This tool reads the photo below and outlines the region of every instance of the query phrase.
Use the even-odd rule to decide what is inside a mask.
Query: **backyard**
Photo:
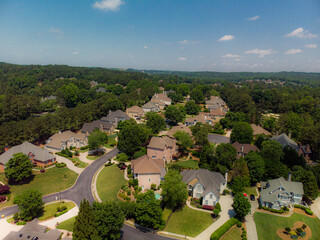
[[[320,235],[320,221],[318,218],[314,218],[299,214],[295,213],[290,217],[281,217],[263,213],[257,212],[254,214],[254,218],[256,225],[259,240],[282,240],[277,234],[277,230],[282,228],[289,227],[293,227],[294,223],[298,221],[304,222],[306,224],[311,228],[312,234],[310,240],[318,240]]]
[[[13,205],[13,200],[15,196],[20,195],[23,191],[32,189],[37,190],[44,195],[48,195],[48,194],[57,192],[62,191],[71,187],[75,183],[78,174],[72,171],[67,168],[58,168],[54,167],[49,169],[45,173],[35,172],[34,170],[34,178],[29,183],[21,185],[10,185],[11,196],[9,201],[3,204],[0,204],[0,208],[10,205]],[[4,174],[0,174],[0,181],[5,182],[5,178]]]
[[[229,231],[222,236],[220,240],[241,240],[241,232],[240,228],[236,227],[238,226],[233,226]]]
[[[171,164],[180,166],[185,169],[197,169],[199,168],[198,164],[199,166],[199,161],[193,160],[189,160],[185,161],[178,161],[174,163]]]
[[[208,213],[201,211],[194,210],[188,207],[189,206],[184,206],[181,210],[174,212],[171,216],[164,230],[165,231],[179,234],[194,237],[198,235],[208,227],[214,222],[212,217],[210,213]]]
[[[258,195],[255,187],[245,187],[244,189],[245,190],[243,191],[249,195],[259,196]]]
[[[111,165],[113,166],[104,167],[102,171],[100,173],[97,180],[97,191],[101,200],[104,201],[109,201],[117,199],[117,194],[121,187],[121,186],[126,184],[126,180],[124,179],[124,175],[116,165]]]

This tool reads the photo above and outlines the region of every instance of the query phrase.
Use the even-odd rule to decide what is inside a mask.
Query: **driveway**
[[[84,171],[84,168],[80,168],[76,167],[72,161],[64,157],[57,155],[55,155],[56,157],[57,162],[62,162],[66,164],[69,169],[79,174],[83,173],[81,172]]]
[[[310,207],[314,214],[319,218],[320,218],[320,197],[318,197],[313,203]]]
[[[251,201],[249,200],[251,204],[251,211],[245,218],[246,225],[247,231],[247,236],[248,240],[258,240],[258,238],[256,226],[254,219],[254,213],[259,206],[258,202],[257,200],[253,201]]]
[[[212,233],[215,231],[222,225],[231,218],[235,216],[235,213],[232,207],[233,202],[233,198],[229,195],[225,195],[227,196],[221,196],[219,202],[221,206],[221,209],[220,218],[212,224],[206,229],[196,237],[193,239],[198,240],[209,240]]]

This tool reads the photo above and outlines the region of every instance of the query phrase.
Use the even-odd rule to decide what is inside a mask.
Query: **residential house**
[[[255,145],[247,144],[242,144],[238,142],[233,143],[232,145],[236,150],[238,157],[238,158],[242,157],[246,157],[244,156],[246,155],[251,151],[260,151]]]
[[[222,108],[213,109],[209,112],[209,116],[213,119],[214,119],[215,122],[219,122],[220,120],[221,119],[225,117],[227,113],[226,109],[225,109],[221,107]]]
[[[160,107],[158,106],[153,102],[150,101],[148,102],[142,106],[142,108],[144,112],[144,113],[151,112],[158,112],[160,111]]]
[[[165,102],[158,98],[155,98],[150,101],[151,102],[153,103],[160,108],[160,110],[163,110],[167,105]]]
[[[56,163],[56,158],[54,155],[50,154],[48,150],[40,148],[28,142],[25,142],[21,144],[10,148],[6,147],[4,153],[0,155],[0,172],[4,172],[5,164],[12,158],[14,154],[18,153],[22,153],[28,156],[30,160],[33,164],[38,166],[41,167],[45,167]]]
[[[151,188],[151,184],[155,184],[157,188],[160,184],[161,180],[164,180],[164,177],[166,173],[165,165],[165,161],[162,159],[154,159],[147,156],[149,155],[145,155],[137,159],[131,161],[131,166],[134,179],[138,179],[139,187],[143,188],[142,189],[142,190],[149,189]]]
[[[260,204],[263,206],[275,209],[280,209],[285,206],[287,207],[291,206],[295,204],[302,204],[302,198],[304,193],[303,186],[302,182],[295,182],[291,181],[291,175],[290,173],[287,181],[282,177],[265,182],[261,182],[261,188],[262,186],[260,197]]]
[[[161,101],[166,105],[171,105],[171,101],[172,102],[170,98],[168,98],[166,93],[159,93],[154,94],[154,95],[151,100],[152,102],[156,100],[160,100]]]
[[[50,101],[57,100],[57,96],[50,95],[50,96],[42,98],[40,102],[43,103],[45,101]]]
[[[181,124],[177,126],[174,126],[165,134],[171,138],[174,138],[174,134],[178,131],[183,131],[187,133],[191,136],[192,136],[192,132],[191,132],[190,128],[189,128],[185,125],[183,124]]]
[[[303,156],[307,162],[308,160],[309,162],[312,151],[311,153],[311,150],[309,144],[305,145],[297,144],[294,140],[289,137],[284,133],[280,134],[282,135],[276,136],[276,135],[272,137],[272,140],[274,140],[278,142],[282,145],[283,149],[286,146],[288,146],[294,149],[299,155],[303,155]]]
[[[106,89],[102,87],[100,87],[96,89],[96,92],[99,93],[101,92],[104,93],[106,92]]]
[[[210,96],[212,97],[208,100],[206,100],[206,108],[210,111],[216,109],[223,109],[224,111],[228,111],[228,108],[225,102],[219,97],[215,96]]]
[[[204,114],[200,114],[194,117],[191,117],[186,119],[185,123],[188,128],[188,126],[192,126],[194,125],[198,122],[205,124],[207,124],[207,123],[211,125],[214,123],[214,119],[213,119],[209,116]]]
[[[107,123],[111,123],[115,125],[117,127],[119,122],[122,121],[129,120],[130,118],[126,113],[120,110],[119,110],[112,112],[111,110],[109,113],[106,117],[101,118],[100,120]]]
[[[39,219],[35,219],[31,222],[27,222],[19,231],[15,232],[11,232],[3,239],[6,240],[15,240],[19,239],[24,240],[57,240],[61,239],[62,232],[61,232],[57,229],[49,229],[45,226],[39,224]]]
[[[162,137],[152,137],[147,148],[147,154],[149,158],[154,159],[161,159],[165,160],[165,162],[169,163],[173,158],[177,156],[178,152],[178,147],[176,144],[176,140],[170,138],[166,136]]]
[[[272,134],[263,128],[257,125],[253,124],[251,124],[251,126],[253,130],[253,135],[256,136],[254,135],[259,135],[264,134],[266,136],[271,136]]]
[[[126,112],[130,118],[132,118],[136,120],[140,120],[145,116],[145,112],[144,111],[141,107],[137,106],[133,106],[131,107],[126,109]]]
[[[97,86],[98,84],[98,82],[94,81],[92,81],[90,82],[91,88]]]
[[[208,141],[211,143],[217,144],[224,143],[230,143],[230,138],[223,135],[215,134],[208,134]]]
[[[213,209],[216,203],[218,203],[220,199],[220,195],[227,186],[227,172],[225,179],[220,172],[212,172],[206,169],[199,169],[197,170],[186,170],[181,173],[183,182],[187,184],[188,191],[190,196],[194,198],[201,199],[202,197],[202,202],[203,208],[209,208]]]
[[[84,123],[82,128],[81,129],[81,133],[86,134],[86,136],[90,135],[95,129],[99,129],[102,133],[103,132],[110,134],[113,133],[115,129],[115,125],[112,123],[104,122],[100,120],[97,120],[90,123]]]
[[[86,146],[88,143],[88,139],[86,135],[87,134],[79,133],[75,133],[69,130],[68,131],[60,132],[55,134],[49,138],[46,142],[45,149],[49,150],[51,152],[58,152],[63,150],[67,148],[74,147],[78,148]]]

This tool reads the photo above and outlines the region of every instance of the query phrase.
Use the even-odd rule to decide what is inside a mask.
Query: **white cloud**
[[[228,53],[228,54],[221,56],[224,58],[238,58],[242,57],[242,56],[234,54],[232,54]]]
[[[184,57],[182,57],[177,58],[181,61],[186,61],[188,59]]]
[[[144,49],[148,49],[148,46],[144,46]]]
[[[122,0],[99,0],[101,1],[96,1],[93,5],[92,4],[93,8],[99,9],[105,11],[117,11],[121,8],[119,7],[124,4],[124,1]]]
[[[189,43],[188,40],[181,40],[183,41],[178,41],[179,44],[186,44],[187,45]]]
[[[261,18],[259,17],[261,16],[257,15],[253,17],[249,17],[248,20],[251,21],[255,21]]]
[[[54,34],[56,38],[60,39],[64,37],[64,35],[63,31],[57,28],[51,27],[49,30],[50,33]]]
[[[235,39],[234,38],[234,36],[232,35],[225,35],[218,40],[219,41],[227,41]]]
[[[275,53],[277,52],[271,49],[251,49],[253,50],[249,50],[244,53],[249,54],[255,54],[259,55],[260,58],[262,58],[266,55],[273,54],[271,53]]]
[[[78,55],[80,53],[77,51],[73,51],[72,54],[74,55]]]
[[[305,30],[301,27],[299,28],[298,28],[294,30],[290,33],[284,36],[286,37],[290,37],[307,38],[315,38],[318,36],[315,34],[313,34],[309,32],[306,30]]]
[[[317,48],[317,44],[305,44],[305,47],[308,48]]]
[[[295,54],[300,53],[303,51],[300,49],[291,49],[287,51],[283,54],[289,55],[290,54]]]

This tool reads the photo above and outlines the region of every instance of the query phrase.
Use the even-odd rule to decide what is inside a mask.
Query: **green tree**
[[[73,228],[73,239],[78,240],[88,239],[89,240],[98,240],[99,238],[97,227],[98,227],[97,224],[93,210],[89,202],[85,199],[81,202],[80,206],[78,216],[76,216],[75,221]]]
[[[216,155],[215,153],[216,162],[228,168],[230,168],[232,164],[236,159],[237,153],[236,154],[236,150],[229,142],[228,144],[222,143],[223,144],[219,144],[216,148]]]
[[[69,85],[65,85],[62,87],[63,95],[63,99],[64,97],[66,107],[71,108],[75,107],[77,105],[79,96],[79,89],[75,84],[71,83],[67,84]]]
[[[196,125],[192,126],[191,129],[194,139],[196,144],[200,146],[203,146],[209,143],[208,138],[208,134],[211,128],[212,127],[208,124],[204,124],[197,122]]]
[[[296,170],[295,168],[296,172],[293,172],[293,180],[295,181],[302,182],[303,185],[304,195],[306,197],[313,200],[318,197],[318,188],[317,181],[313,173],[302,168],[303,167],[298,167],[301,169],[299,173],[297,173],[297,167]]]
[[[200,113],[201,107],[197,105],[194,101],[190,100],[192,101],[188,101],[185,105],[185,109],[187,114],[194,115],[198,115],[199,111]]]
[[[140,149],[141,145],[145,144],[145,143],[149,138],[152,134],[151,130],[150,129],[146,127],[146,125],[135,124],[133,125],[125,126],[120,132],[118,136],[118,147],[120,151],[122,151],[128,155],[131,156],[138,150]]]
[[[190,94],[191,99],[195,101],[194,102],[197,104],[205,102],[204,101],[204,96],[201,90],[200,90],[196,88],[192,90]]]
[[[267,140],[269,141],[264,141],[262,144],[261,156],[265,159],[272,161],[280,161],[280,160],[283,156],[283,151],[282,146],[279,142],[272,140],[273,141]]]
[[[237,193],[234,198],[233,207],[233,208],[236,213],[238,218],[241,219],[247,215],[250,211],[251,209],[251,205],[249,201],[243,194],[239,193]]]
[[[242,193],[244,192],[244,188],[248,186],[249,186],[250,183],[249,179],[250,178],[246,176],[246,177],[237,176],[233,178],[231,182],[231,187],[234,194],[238,193]]]
[[[293,139],[294,138],[298,138],[300,135],[302,129],[303,123],[303,121],[301,117],[296,113],[291,112],[291,113],[281,115],[279,119],[279,121],[280,131],[289,134],[291,131]]]
[[[26,179],[30,178],[32,174],[32,164],[28,156],[22,153],[17,153],[13,155],[13,156],[5,165],[5,174],[6,178],[8,178],[10,183],[20,183]]]
[[[182,180],[182,175],[178,174],[180,173],[176,171],[169,171],[165,176],[164,181],[162,184],[162,191],[161,196],[162,194],[164,204],[169,208],[174,210],[182,206],[186,201],[188,196],[187,185]]]
[[[218,121],[217,124],[216,122],[212,130],[212,133],[220,134],[220,135],[224,134],[224,130],[222,126]]]
[[[245,177],[249,178],[249,170],[247,164],[247,162],[242,158],[235,160],[232,165],[232,176],[235,177],[239,176],[241,177]]]
[[[124,215],[121,209],[117,203],[113,202],[100,203],[94,202],[93,205],[93,212],[95,217],[95,221],[97,226],[96,228],[98,232],[99,239],[106,239],[115,240],[120,238],[121,234],[120,230],[123,226],[124,222]]]
[[[263,178],[264,173],[265,169],[265,163],[260,154],[254,151],[250,151],[245,157],[246,162],[247,160],[247,165],[248,167],[251,180],[252,183],[256,183],[262,180]]]
[[[167,119],[175,123],[176,124],[180,122],[184,119],[185,115],[184,111],[179,107],[171,105],[167,107],[164,114]]]
[[[88,138],[88,144],[90,149],[92,150],[100,148],[104,144],[108,142],[108,136],[104,133],[99,130],[100,129],[95,129],[90,135]]]
[[[184,131],[176,131],[178,132],[174,133],[174,137],[176,138],[178,142],[176,143],[178,144],[180,149],[182,152],[186,152],[187,149],[192,147],[193,146],[193,142],[192,138],[189,134]]]
[[[150,128],[151,128],[153,133],[156,134],[158,134],[160,131],[165,129],[166,128],[166,124],[164,120],[161,116],[156,113],[152,112],[150,112],[150,114],[148,113],[146,125]]]
[[[150,190],[145,193],[139,194],[136,201],[137,205],[136,204],[135,218],[138,224],[142,225],[142,226],[151,228],[156,229],[160,229],[164,226],[164,222],[162,218],[162,210],[160,206],[160,202],[155,199],[154,191]]]
[[[24,221],[29,221],[37,217],[41,216],[41,215],[44,211],[44,203],[42,200],[42,194],[37,190],[27,190],[22,193],[22,194],[15,197],[14,199],[14,203],[18,205],[20,212],[19,214],[21,219],[26,220]]]
[[[291,168],[296,165],[298,165],[304,167],[306,166],[306,162],[303,156],[304,155],[299,155],[299,154],[296,150],[289,146],[285,146],[283,149],[283,152],[284,154],[281,160],[282,162],[290,168]]]
[[[275,179],[281,177],[281,176],[285,178],[288,174],[288,169],[286,165],[281,162],[277,160],[271,161],[273,160],[265,159],[264,158],[265,164],[265,170],[264,179]]]
[[[249,123],[245,122],[239,122],[235,124],[232,130],[232,132],[230,138],[231,142],[235,142],[244,143],[250,144],[253,140],[253,130]]]

